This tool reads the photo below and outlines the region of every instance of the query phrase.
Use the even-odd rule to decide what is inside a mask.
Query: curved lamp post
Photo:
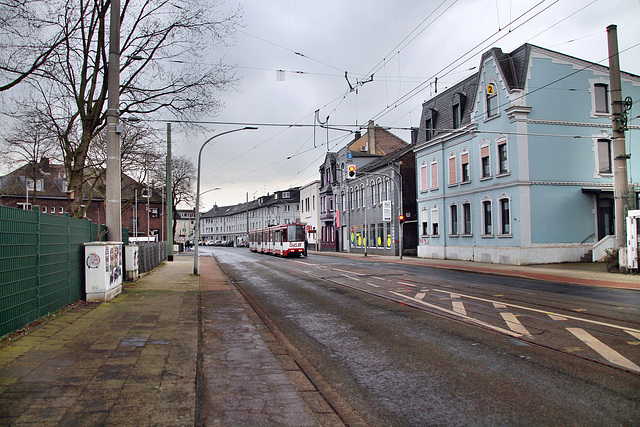
[[[199,209],[200,187],[201,163],[201,156],[203,149],[209,142],[218,137],[229,133],[246,130],[257,130],[257,127],[248,127],[247,127],[230,130],[214,135],[205,141],[200,148],[198,156],[197,177],[196,202],[195,207],[195,222],[194,245],[194,265],[193,274],[198,276],[199,272],[198,246],[200,238],[200,214]]]

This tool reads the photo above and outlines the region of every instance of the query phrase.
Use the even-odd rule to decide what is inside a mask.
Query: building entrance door
[[[614,223],[615,225],[614,214],[614,204],[613,199],[609,198],[601,198],[599,197],[597,201],[597,209],[598,231],[598,241],[609,235],[615,234]]]

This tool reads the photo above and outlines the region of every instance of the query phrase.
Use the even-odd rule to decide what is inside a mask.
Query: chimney
[[[376,154],[375,135],[375,125],[373,120],[369,120],[368,125],[368,150],[370,154]]]

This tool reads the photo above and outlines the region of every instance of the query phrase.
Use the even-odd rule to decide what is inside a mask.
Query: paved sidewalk
[[[372,255],[368,253],[367,258],[372,260],[395,263],[399,263],[470,272],[549,281],[613,288],[635,290],[640,290],[640,274],[631,274],[611,273],[607,272],[599,265],[591,263],[568,263],[519,266],[499,264],[491,264],[468,261],[420,258],[404,256],[402,260],[396,256]],[[327,252],[309,251],[310,256],[320,255],[353,258],[364,258],[363,253]]]
[[[164,264],[135,283],[126,283],[123,293],[110,302],[101,304],[81,304],[59,314],[20,338],[12,341],[4,340],[0,349],[0,425],[139,426],[158,425],[174,426],[213,425],[341,425],[340,420],[273,337],[241,296],[228,284],[213,258],[201,257],[201,274],[199,278],[192,275],[193,256],[176,256],[173,261]]]

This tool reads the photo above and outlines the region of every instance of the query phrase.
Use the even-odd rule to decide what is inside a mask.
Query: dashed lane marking
[[[413,287],[417,287],[417,285],[411,284],[404,282],[396,282],[399,284],[405,286]]]
[[[371,283],[367,282],[366,284],[373,287],[379,288],[381,286]]]
[[[336,271],[343,272],[341,273],[346,273],[352,275],[360,276],[364,276],[364,274],[351,271],[347,270],[340,269],[333,267],[329,267],[332,269]]]
[[[583,322],[612,328],[620,330],[635,332],[640,334],[640,330],[636,329],[604,322],[583,318],[567,315],[562,315],[564,316],[554,314],[547,311],[519,305],[516,304],[504,303],[507,307],[530,311],[533,312],[545,314],[549,316],[553,319],[551,316],[557,316],[556,320],[575,320]],[[493,300],[469,295],[461,294],[457,293],[462,297],[484,302],[493,303],[498,302]],[[433,292],[450,293],[450,291],[436,289],[432,289]]]
[[[531,334],[529,332],[522,324],[513,313],[507,312],[501,312],[500,314],[507,324],[508,327],[513,331],[529,337],[531,337]]]
[[[566,321],[569,320],[565,317],[550,313],[547,313],[550,318],[555,321]]]
[[[625,332],[631,335],[635,338],[639,340],[640,340],[640,333],[638,332],[631,331],[629,330],[625,330]]]
[[[494,302],[493,304],[495,309],[506,309],[507,307],[506,305],[502,303]]]
[[[428,307],[434,310],[440,311],[454,317],[461,318],[467,322],[476,324],[488,329],[494,330],[503,334],[518,338],[521,337],[521,334],[502,328],[489,324],[478,319],[472,318],[467,315],[463,315],[452,310],[437,306],[415,298],[405,295],[396,292],[390,291],[390,293],[396,296],[413,301],[426,307]]]
[[[460,298],[460,296],[459,295],[452,293],[450,295],[453,300],[452,303],[454,313],[455,312],[462,315],[467,315],[466,309],[465,309],[463,301],[459,301],[455,300]]]
[[[425,292],[421,292],[416,294],[415,298],[419,300],[423,300],[426,294]]]
[[[350,279],[356,281],[361,281],[360,279],[350,276],[346,274],[342,274],[342,276]]]
[[[613,349],[607,346],[584,330],[579,328],[565,328],[571,333],[602,356],[611,363],[636,372],[640,372],[640,367],[629,360]]]

